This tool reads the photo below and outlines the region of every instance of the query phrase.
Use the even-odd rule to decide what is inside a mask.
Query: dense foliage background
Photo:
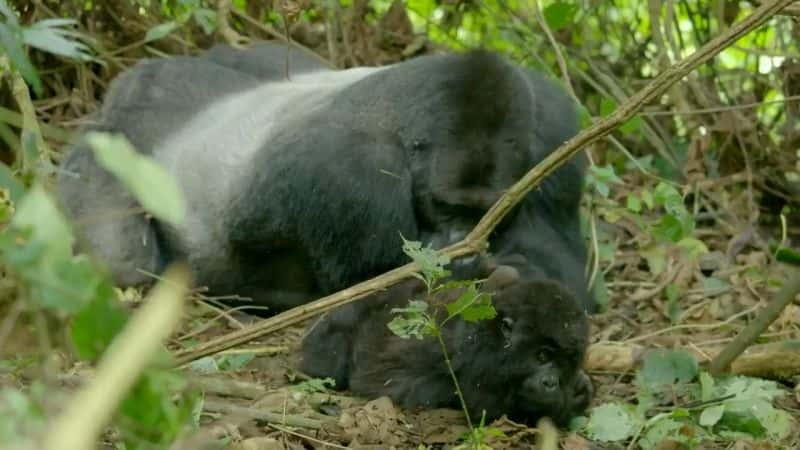
[[[50,421],[69,403],[72,391],[91,377],[91,367],[123,326],[142,294],[114,289],[102,268],[83,256],[71,256],[72,230],[47,191],[65,143],[98,105],[112,78],[141,59],[198,52],[220,41],[241,44],[266,39],[291,40],[338,68],[393,63],[425,53],[487,47],[557,78],[579,103],[584,125],[605,116],[669,65],[689,54],[753,10],[760,1],[698,0],[563,0],[549,1],[441,0],[375,1],[359,0],[277,1],[231,0],[0,0],[0,188],[0,253],[4,275],[0,287],[0,447],[36,448]],[[793,391],[800,366],[793,346],[800,326],[800,307],[791,303],[758,341],[767,357],[732,369],[737,376],[712,378],[701,367],[753,318],[790,276],[797,277],[800,207],[800,3],[796,3],[683,79],[613,134],[585,149],[593,161],[585,187],[585,234],[593,255],[586,267],[604,311],[592,320],[594,352],[587,363],[599,391],[592,413],[561,435],[564,448],[589,448],[593,441],[605,448],[791,448],[796,445],[800,407]],[[147,369],[115,415],[101,442],[108,448],[196,448],[200,445],[237,445],[241,448],[319,448],[357,443],[400,448],[457,445],[464,430],[460,416],[404,414],[390,404],[339,399],[347,408],[331,426],[317,412],[325,383],[296,384],[301,378],[290,368],[300,328],[267,338],[244,349],[205,358],[176,373],[157,363]],[[244,325],[196,291],[181,330],[167,343],[170,349],[183,348]],[[526,427],[500,420],[487,432],[486,443],[494,448],[528,448],[537,433]],[[666,350],[652,353],[635,367],[630,361],[643,346]],[[140,195],[156,195],[168,181],[158,182]],[[283,411],[284,422],[263,414],[266,410]]]

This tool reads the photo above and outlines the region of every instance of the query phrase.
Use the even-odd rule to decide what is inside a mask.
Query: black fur
[[[581,369],[588,338],[588,325],[585,312],[573,294],[558,283],[547,280],[532,280],[497,283],[495,274],[509,268],[500,268],[487,281],[484,291],[495,292],[493,302],[499,314],[492,320],[470,323],[455,318],[445,325],[443,334],[454,369],[471,415],[478,420],[485,409],[488,421],[507,413],[512,419],[532,423],[545,414],[562,425],[585,409],[592,396],[592,385]],[[425,289],[419,281],[414,280],[402,284],[385,292],[333,311],[313,325],[302,343],[302,370],[314,377],[333,377],[338,389],[349,389],[357,394],[369,397],[388,395],[405,408],[424,407],[459,407],[457,397],[438,342],[432,336],[424,340],[402,339],[392,334],[386,325],[392,318],[391,309],[406,306],[408,299],[424,295]],[[428,299],[433,305],[453,300],[458,292],[442,298]]]
[[[548,81],[489,52],[425,56],[388,67],[330,71],[317,61],[294,50],[289,61],[290,82],[285,80],[286,47],[266,43],[241,52],[221,45],[200,56],[143,61],[121,75],[111,86],[94,124],[87,129],[124,133],[141,153],[150,154],[177,178],[188,200],[189,218],[178,230],[135,212],[139,205],[113,177],[97,166],[85,143],[78,140],[64,162],[57,186],[65,210],[83,226],[78,232],[86,247],[108,264],[119,285],[146,283],[149,278],[135,269],[158,273],[170,260],[187,259],[199,284],[208,286],[213,294],[240,294],[278,311],[345,287],[407,262],[399,237],[430,242],[439,247],[461,238],[510,184],[576,132],[576,117],[570,99]],[[527,262],[519,271],[555,279],[572,287],[589,310],[593,307],[582,269],[586,254],[579,229],[578,216],[584,161],[576,157],[551,176],[498,228],[489,245],[500,263],[520,253]]]

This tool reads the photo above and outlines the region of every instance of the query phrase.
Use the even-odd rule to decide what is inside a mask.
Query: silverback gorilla
[[[426,56],[384,67],[334,71],[301,54],[293,52],[287,69],[285,46],[264,43],[242,51],[220,45],[199,56],[142,61],[113,81],[101,109],[87,130],[123,133],[141,153],[150,155],[177,179],[187,201],[188,217],[178,229],[137,213],[141,206],[116,179],[97,164],[85,141],[77,141],[64,161],[58,181],[59,197],[68,215],[84,224],[77,232],[84,246],[107,264],[119,285],[146,284],[147,272],[158,273],[172,260],[187,260],[198,282],[216,295],[239,294],[275,312],[301,304],[405,263],[401,237],[442,247],[463,237],[507,187],[577,131],[575,108],[565,94],[548,80],[486,51]],[[483,289],[494,290],[498,319],[472,324],[453,320],[444,331],[471,413],[529,418],[547,414],[561,423],[587,406],[592,386],[580,369],[587,340],[586,311],[594,308],[583,271],[586,251],[580,232],[578,213],[585,161],[574,157],[528,195],[489,238],[493,271],[483,271],[484,257],[455,265],[455,278],[491,275]],[[334,376],[341,386],[366,395],[388,394],[405,405],[451,406],[454,393],[437,348],[428,342],[404,341],[388,334],[389,310],[421,292],[418,281],[410,281],[369,299],[334,311],[317,323],[304,342],[304,370],[313,375]]]
[[[531,423],[542,416],[550,416],[558,425],[564,425],[588,406],[593,390],[590,380],[581,369],[588,338],[588,318],[575,297],[558,282],[546,280],[520,280],[517,270],[502,265],[491,273],[481,290],[494,294],[492,302],[498,313],[494,319],[472,323],[456,319],[447,322],[442,332],[453,368],[471,416],[479,421],[485,411],[487,421],[505,414],[514,420]],[[437,339],[402,339],[394,335],[386,325],[392,318],[391,309],[405,307],[409,299],[425,295],[425,288],[419,280],[411,280],[359,302],[346,305],[333,311],[311,327],[303,342],[301,370],[313,377],[333,377],[337,389],[347,389],[368,397],[387,395],[404,407],[458,407],[459,403]],[[452,301],[460,294],[456,291],[443,298],[428,299],[434,304]]]
[[[176,258],[188,261],[198,283],[217,295],[238,294],[278,312],[335,291],[407,262],[399,235],[441,247],[462,238],[508,186],[577,131],[572,101],[546,79],[487,51],[425,56],[386,67],[330,71],[314,59],[293,51],[287,71],[285,46],[263,43],[243,51],[220,45],[199,56],[142,61],[116,78],[93,122],[84,130],[123,133],[141,153],[150,155],[178,180],[188,203],[188,217],[178,229],[148,218],[128,191],[97,163],[84,140],[75,143],[63,163],[56,188],[67,214],[84,225],[77,231],[84,247],[105,262],[119,285],[142,284]],[[578,213],[585,162],[574,157],[528,196],[492,235],[489,248],[499,264],[514,265],[524,279],[552,279],[572,288],[587,311],[594,307],[583,272],[586,250],[580,234]]]

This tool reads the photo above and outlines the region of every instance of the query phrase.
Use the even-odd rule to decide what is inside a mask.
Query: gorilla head
[[[530,423],[542,416],[549,416],[561,426],[587,407],[592,395],[591,383],[581,368],[588,341],[587,315],[572,293],[556,282],[544,280],[519,280],[516,270],[504,265],[494,271],[482,288],[485,292],[494,292],[493,303],[498,314],[494,319],[472,323],[455,318],[444,325],[443,336],[458,380],[471,416],[479,420],[484,410],[489,421],[505,413],[513,419]],[[434,339],[403,339],[392,334],[386,325],[392,318],[391,309],[404,306],[407,300],[425,292],[418,281],[410,281],[381,294],[338,309],[314,325],[304,340],[302,370],[315,377],[334,377],[338,388],[348,388],[356,394],[372,397],[387,395],[406,408],[458,406],[457,397],[438,342]],[[443,298],[429,299],[434,304],[454,299],[459,292],[452,292]]]
[[[408,113],[398,116],[400,136],[409,150],[409,163],[414,185],[415,205],[423,227],[439,233],[447,231],[451,242],[469,231],[506,188],[522,176],[533,163],[534,136],[530,124],[536,113],[535,103],[530,101],[534,95],[525,73],[493,53],[478,51],[467,54],[451,55],[427,62],[432,65],[425,77],[425,90],[416,89],[417,95],[397,97],[403,99],[400,107]],[[401,74],[413,81],[412,75],[422,73],[409,61]],[[413,91],[413,86],[403,86]]]

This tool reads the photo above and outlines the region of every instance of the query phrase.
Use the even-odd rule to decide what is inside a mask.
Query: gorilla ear
[[[517,269],[511,266],[505,265],[499,265],[489,276],[483,286],[485,290],[496,291],[501,290],[519,281],[520,275]]]

